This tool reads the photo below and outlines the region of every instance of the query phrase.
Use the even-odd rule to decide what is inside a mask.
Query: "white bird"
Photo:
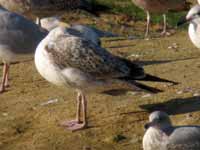
[[[150,13],[163,14],[163,18],[164,22],[163,30],[162,34],[166,34],[167,23],[166,20],[166,13],[169,11],[178,11],[187,10],[190,3],[186,2],[186,0],[132,0],[133,3],[137,6],[145,11],[146,11],[147,17],[146,31],[145,36],[146,38],[149,34],[150,19],[151,19]]]
[[[143,138],[143,149],[146,150],[199,150],[200,148],[200,126],[173,126],[171,123],[169,116],[164,112],[158,111],[154,111],[156,112],[151,113],[149,117],[149,123],[146,124],[145,127],[147,130]]]
[[[2,81],[0,88],[0,93],[2,93],[8,85],[8,81],[9,67],[11,62],[16,60],[22,55],[34,53],[37,46],[40,41],[47,35],[47,31],[43,30],[33,22],[15,13],[9,11],[1,7],[0,8],[0,59],[3,60],[4,65]]]
[[[195,6],[191,8],[187,15],[180,19],[179,23],[178,21],[178,26],[179,26],[187,22],[189,22],[188,34],[189,34],[190,39],[194,45],[198,48],[200,48],[200,5],[195,5]]]
[[[104,31],[101,30],[96,28],[85,25],[79,24],[75,24],[71,25],[61,21],[60,17],[56,16],[52,17],[49,17],[41,18],[39,23],[36,24],[40,24],[42,28],[47,29],[49,31],[50,31],[55,28],[61,26],[69,28],[77,31],[81,33],[83,37],[84,37],[96,44],[99,45],[101,44],[101,42],[100,38],[105,37],[116,37],[117,35],[110,32]]]
[[[69,32],[70,30],[62,27],[58,27],[54,29],[41,41],[36,50],[35,57],[35,64],[38,71],[45,79],[54,84],[59,86],[63,86],[70,87],[76,90],[78,94],[77,99],[77,115],[76,119],[68,122],[63,123],[63,125],[69,127],[67,128],[73,131],[78,130],[87,127],[87,103],[85,94],[92,92],[100,92],[108,90],[115,88],[122,88],[133,89],[137,87],[153,92],[159,92],[160,90],[150,87],[144,85],[133,80],[145,80],[163,82],[167,82],[174,83],[174,82],[149,75],[144,73],[143,68],[127,60],[118,57],[113,55],[104,49],[90,41],[86,39]],[[83,118],[80,118],[81,110]]]

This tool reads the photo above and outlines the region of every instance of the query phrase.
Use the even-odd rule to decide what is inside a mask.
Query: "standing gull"
[[[92,92],[100,92],[114,88],[128,88],[132,90],[134,89],[141,88],[148,91],[155,92],[160,92],[160,90],[153,88],[137,82],[134,80],[143,80],[174,83],[174,82],[145,74],[143,68],[125,59],[120,58],[113,55],[104,49],[90,41],[86,40],[86,39],[72,34],[68,32],[66,28],[58,27],[54,29],[41,41],[36,50],[35,57],[35,61],[36,67],[38,71],[45,79],[54,84],[60,86],[67,86],[75,89],[78,93],[77,98],[77,116],[75,120],[69,121],[62,124],[72,131],[79,130],[87,127],[87,103],[85,94]],[[83,117],[81,121],[81,110]]]
[[[187,15],[180,19],[179,23],[178,21],[178,26],[179,26],[187,22],[189,22],[189,26],[188,31],[190,39],[194,45],[198,48],[200,48],[200,5],[195,5],[195,6],[191,8]]]
[[[39,27],[33,22],[15,13],[9,11],[1,7],[0,8],[0,59],[3,60],[4,65],[3,69],[3,73],[2,80],[0,88],[0,93],[2,93],[8,85],[8,78],[10,62],[15,61],[20,57],[17,57],[26,54],[34,53],[35,50],[39,42],[46,36],[47,32],[43,30]]]
[[[67,10],[77,9],[81,9],[86,11],[97,16],[100,11],[108,10],[109,8],[103,5],[97,4],[96,5],[91,2],[90,2],[87,0],[0,0],[0,5],[11,11],[13,11],[24,15],[28,15],[32,14],[36,16],[37,16],[38,23],[39,21],[40,23],[40,18],[45,16],[49,16],[57,14]]]
[[[172,126],[169,116],[164,112],[158,111],[154,111],[149,117],[149,123],[146,124],[145,127],[147,130],[143,138],[143,149],[146,150],[199,150],[200,148],[200,126]]]
[[[146,29],[145,37],[147,37],[149,33],[150,20],[151,18],[150,13],[163,14],[164,25],[163,28],[162,34],[166,34],[167,23],[166,22],[166,13],[169,11],[181,11],[189,8],[189,3],[184,0],[132,0],[132,1],[135,5],[139,7],[145,11],[146,11],[147,16],[147,20]]]
[[[90,40],[96,44],[99,45],[101,44],[101,42],[100,38],[107,37],[115,37],[119,36],[110,32],[104,31],[103,31],[94,27],[91,27],[87,25],[77,24],[73,24],[71,25],[61,21],[60,17],[56,16],[52,17],[49,17],[41,18],[40,23],[41,23],[41,27],[50,31],[55,28],[60,26],[67,27],[69,29],[74,30],[81,33],[83,36],[84,37]]]

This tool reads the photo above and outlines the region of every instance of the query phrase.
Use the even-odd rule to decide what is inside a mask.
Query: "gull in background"
[[[2,7],[0,7],[0,59],[3,60],[4,65],[3,69],[3,73],[2,80],[0,88],[0,93],[4,92],[6,87],[8,86],[8,78],[10,63],[19,59],[20,56],[27,54],[33,54],[39,42],[47,35],[47,31],[42,29],[37,25],[33,22],[27,19],[22,16],[7,10]]]
[[[178,25],[179,26],[187,22],[189,23],[189,25],[188,32],[190,39],[194,45],[198,48],[200,48],[200,5],[194,5],[196,6],[192,7],[186,16],[185,18],[185,16],[179,20]]]
[[[137,6],[145,11],[146,11],[147,17],[146,30],[145,37],[148,37],[149,33],[150,21],[151,18],[150,13],[161,14],[163,14],[163,18],[164,22],[163,30],[161,34],[163,35],[167,33],[166,30],[167,28],[166,13],[170,11],[179,11],[188,10],[190,5],[191,4],[185,1],[187,0],[132,0],[133,3]]]
[[[144,90],[156,93],[161,91],[161,90],[151,87],[145,85],[136,81],[137,80],[149,81],[158,82],[167,82],[171,83],[176,84],[175,82],[153,76],[145,73],[142,67],[125,59],[115,56],[108,52],[107,50],[80,36],[76,36],[73,34],[69,33],[67,28],[62,27],[58,27],[49,32],[49,34],[41,41],[36,50],[35,57],[35,64],[38,71],[46,80],[58,86],[70,87],[77,91],[77,106],[76,119],[71,121],[63,122],[62,125],[73,131],[79,130],[87,127],[88,123],[87,118],[87,105],[86,94],[93,92],[100,92],[113,89],[114,88],[120,89],[123,88],[131,90],[139,90],[140,88]]]
[[[60,26],[67,27],[69,29],[74,30],[81,33],[83,37],[87,39],[92,41],[94,43],[100,46],[101,42],[100,38],[107,37],[115,37],[119,36],[110,32],[104,31],[103,31],[99,29],[93,27],[87,26],[89,25],[73,24],[71,25],[61,21],[60,17],[56,16],[52,17],[48,17],[42,18],[40,19],[40,23],[41,27],[50,31],[55,28]]]
[[[146,124],[145,127],[147,130],[143,138],[143,149],[146,150],[199,150],[200,148],[200,126],[173,126],[168,115],[164,112],[158,111],[154,111],[156,112],[151,113],[149,117],[149,123]]]
[[[30,16],[34,15],[37,16],[37,22],[40,22],[40,18],[46,16],[51,16],[57,14],[63,13],[65,11],[77,9],[85,10],[91,14],[98,16],[99,14],[99,12],[109,10],[109,8],[103,5],[97,4],[92,3],[87,0],[0,0],[0,5],[1,5],[5,8],[11,11],[25,15]]]

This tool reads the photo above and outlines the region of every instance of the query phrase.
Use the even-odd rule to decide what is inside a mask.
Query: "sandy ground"
[[[144,133],[144,124],[147,120],[150,112],[156,110],[163,110],[172,115],[173,123],[178,125],[187,124],[200,124],[200,100],[199,102],[200,94],[200,83],[199,79],[200,73],[200,51],[191,44],[186,31],[182,29],[177,31],[172,36],[168,37],[153,38],[149,40],[145,40],[140,38],[133,39],[121,38],[109,38],[103,39],[103,46],[116,54],[138,62],[144,65],[146,72],[165,78],[179,82],[177,86],[171,86],[166,84],[154,83],[146,83],[149,85],[157,87],[165,91],[155,95],[150,95],[147,93],[141,93],[127,92],[112,96],[100,94],[96,94],[88,95],[89,105],[89,128],[78,132],[72,133],[59,126],[60,121],[72,119],[75,115],[75,99],[76,93],[70,89],[56,87],[43,79],[36,71],[33,60],[23,62],[11,65],[11,85],[6,92],[0,95],[0,150],[141,150],[142,137]],[[120,28],[117,33],[124,33],[124,35],[142,35],[141,33],[144,29],[144,24],[141,23],[142,27],[137,28],[139,23],[135,24],[133,23],[125,26],[119,24]],[[110,23],[101,28],[109,30]],[[103,20],[97,22],[97,26],[101,26]],[[156,26],[153,35],[158,35]],[[46,102],[53,100],[53,104],[46,104]],[[111,31],[115,32],[118,26]],[[88,22],[86,18],[83,23]]]

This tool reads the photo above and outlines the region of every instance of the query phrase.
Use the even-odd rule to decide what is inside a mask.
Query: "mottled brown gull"
[[[109,8],[103,5],[97,4],[95,5],[91,2],[87,0],[0,0],[0,5],[11,11],[13,11],[21,14],[31,16],[29,15],[34,15],[38,17],[37,20],[40,20],[41,17],[48,16],[54,16],[52,15],[63,13],[63,11],[71,10],[75,9],[79,9],[84,10],[92,14],[97,15],[98,15],[99,12],[104,10],[108,10]]]
[[[200,148],[200,126],[173,126],[171,123],[169,116],[164,112],[158,111],[154,111],[149,117],[149,123],[146,124],[145,127],[147,130],[143,138],[143,149],[146,150],[199,150]]]
[[[87,127],[87,103],[85,95],[91,92],[100,92],[111,89],[116,88],[124,88],[133,90],[141,88],[148,91],[155,92],[160,92],[160,90],[150,87],[135,81],[136,80],[144,80],[166,82],[174,83],[174,82],[145,74],[143,68],[125,59],[120,58],[111,54],[103,48],[86,39],[69,32],[69,30],[65,28],[61,27],[57,27],[50,32],[41,42],[38,46],[36,50],[35,57],[35,61],[36,67],[38,71],[45,79],[54,84],[60,86],[67,86],[72,88],[76,90],[78,94],[77,99],[77,116],[76,120],[71,121],[63,123],[69,129],[73,131],[81,129]],[[80,119],[81,109],[82,111],[83,120]]]
[[[17,57],[26,54],[33,54],[39,42],[46,36],[47,32],[43,30],[39,27],[33,22],[15,13],[9,11],[1,7],[0,8],[0,59],[3,60],[4,65],[3,72],[2,82],[0,88],[0,93],[2,93],[8,85],[8,80],[9,68],[10,64],[12,61],[16,61],[19,57]]]
[[[149,33],[150,20],[151,18],[150,13],[163,14],[164,23],[163,30],[162,34],[166,34],[166,29],[167,25],[166,20],[166,13],[169,11],[179,11],[184,10],[189,8],[190,3],[186,2],[186,0],[132,0],[132,1],[135,5],[139,7],[145,11],[146,11],[147,17],[147,21],[145,37],[147,37]]]

